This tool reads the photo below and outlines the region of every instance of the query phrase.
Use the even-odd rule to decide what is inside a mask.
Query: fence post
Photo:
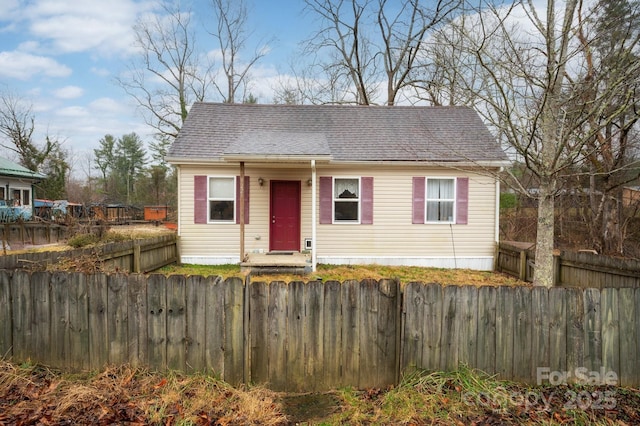
[[[526,281],[527,273],[527,251],[525,250],[521,250],[520,253],[519,277],[520,281]]]
[[[563,255],[559,254],[561,255],[554,255],[553,258],[553,274],[554,272],[553,279],[553,285],[556,286],[561,285],[561,256]]]
[[[135,241],[133,245],[133,270],[132,272],[136,273],[140,273],[141,271],[141,248],[139,242]]]

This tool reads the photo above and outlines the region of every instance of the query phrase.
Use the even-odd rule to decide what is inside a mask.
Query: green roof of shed
[[[0,158],[0,176],[4,176],[22,178],[30,179],[35,180],[45,179],[47,177],[40,173],[32,171],[18,164],[4,158]]]

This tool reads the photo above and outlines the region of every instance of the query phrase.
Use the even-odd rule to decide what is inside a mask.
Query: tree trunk
[[[615,190],[610,193],[605,194],[606,198],[603,208],[603,218],[602,222],[603,226],[602,239],[602,245],[604,253],[619,255],[623,253],[623,240],[621,222],[621,212],[620,207],[621,199],[619,195],[621,191]]]
[[[554,283],[554,264],[553,260],[554,240],[554,216],[555,212],[554,197],[552,188],[546,188],[540,187],[541,191],[538,208],[537,231],[535,259],[534,285],[539,286],[552,287]]]

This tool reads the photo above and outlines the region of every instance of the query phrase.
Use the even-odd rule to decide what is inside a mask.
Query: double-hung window
[[[224,222],[235,223],[235,198],[236,190],[235,177],[209,177],[208,193],[209,217],[209,222]]]
[[[426,223],[455,223],[455,202],[456,198],[455,189],[455,178],[426,178]]]
[[[359,223],[360,219],[360,178],[334,178],[334,186],[333,197],[334,205],[334,222],[338,223],[342,222],[347,223]]]

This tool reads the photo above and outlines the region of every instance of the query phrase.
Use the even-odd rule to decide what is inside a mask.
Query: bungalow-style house
[[[34,185],[47,177],[45,175],[32,171],[18,164],[0,157],[0,221],[11,221],[21,218],[28,221],[32,216],[35,196]]]
[[[256,253],[309,253],[314,271],[317,263],[408,265],[491,270],[498,236],[499,183],[494,176],[509,160],[477,114],[468,107],[440,107],[228,104],[195,103],[166,158],[178,170],[178,229],[182,262],[196,264],[223,264],[243,262]]]

